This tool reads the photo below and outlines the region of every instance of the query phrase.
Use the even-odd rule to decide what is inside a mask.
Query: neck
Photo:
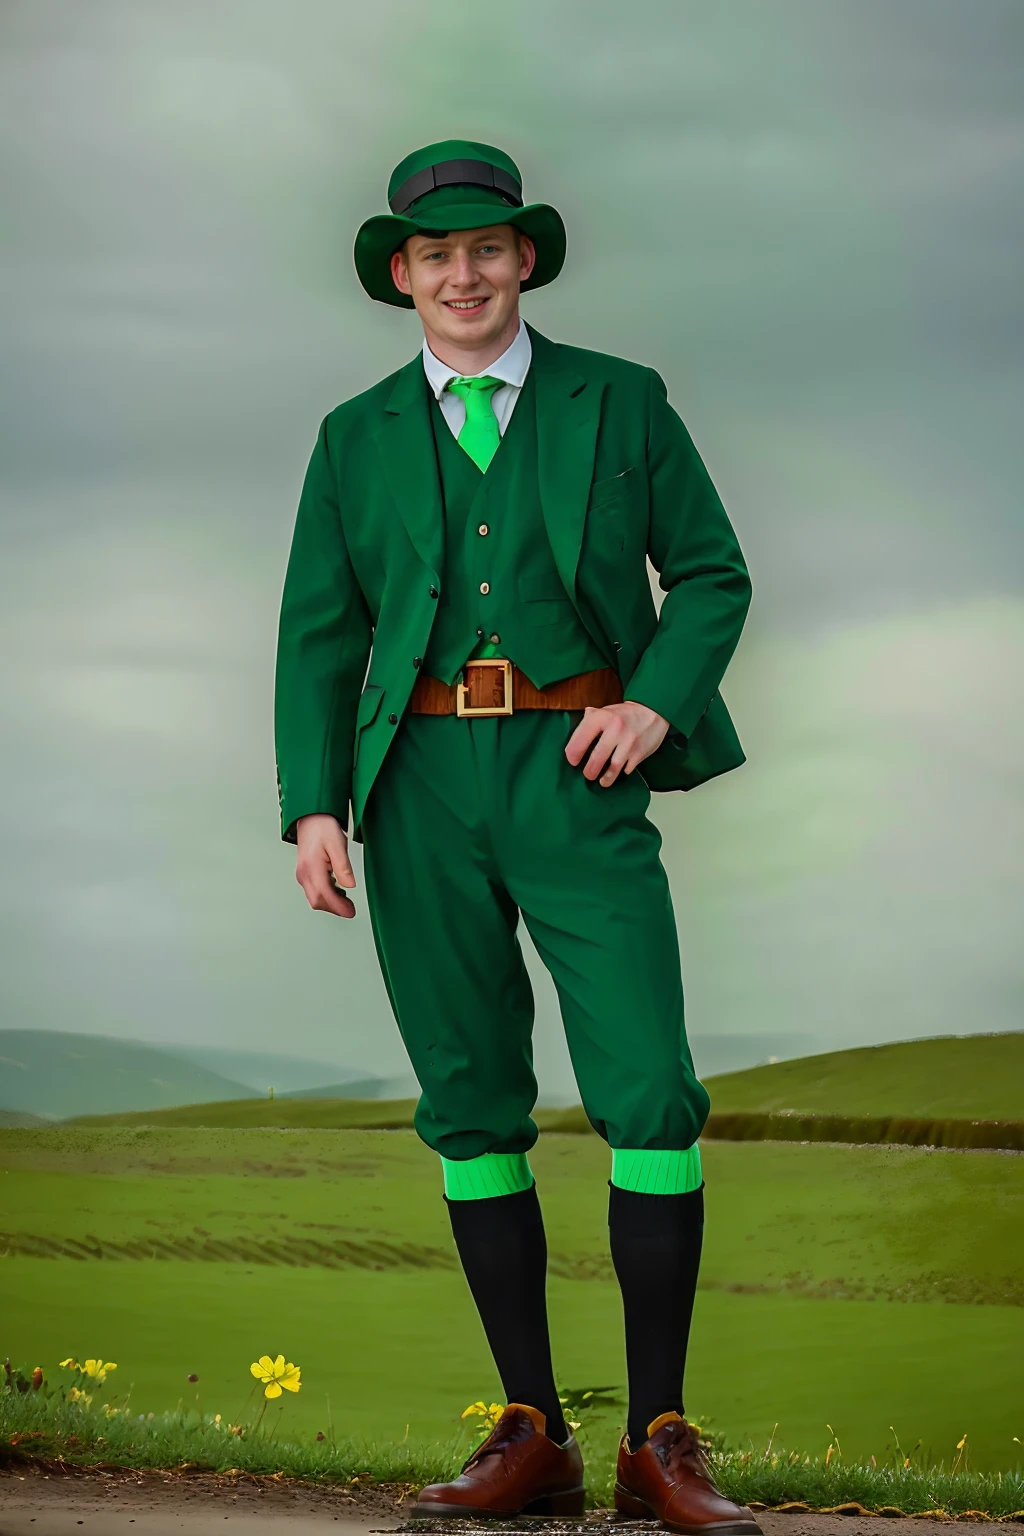
[[[439,336],[424,324],[424,335],[431,352],[445,365],[454,369],[461,375],[470,376],[481,373],[501,356],[515,339],[520,327],[518,307],[499,336],[475,348],[461,347]]]

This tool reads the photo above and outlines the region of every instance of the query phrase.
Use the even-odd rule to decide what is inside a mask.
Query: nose
[[[462,289],[470,289],[476,284],[478,276],[471,251],[459,250],[454,253],[448,275],[449,281],[452,286]]]

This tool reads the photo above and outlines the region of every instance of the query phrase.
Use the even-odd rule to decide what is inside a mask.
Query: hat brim
[[[552,206],[536,203],[522,208],[503,207],[491,202],[475,203],[455,203],[432,207],[420,217],[380,215],[368,219],[357,232],[354,250],[355,267],[362,286],[372,299],[397,307],[414,309],[413,299],[395,288],[390,269],[391,257],[410,236],[427,232],[460,231],[509,224],[521,230],[534,243],[537,261],[529,277],[522,285],[522,292],[536,289],[553,281],[563,267],[566,250],[566,231],[561,217]]]

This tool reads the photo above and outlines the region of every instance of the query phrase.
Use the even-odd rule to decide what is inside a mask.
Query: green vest
[[[485,475],[458,444],[432,396],[430,411],[444,510],[444,590],[423,663],[423,671],[450,684],[471,654],[485,646],[514,661],[536,687],[610,664],[583,626],[559,576],[543,520],[539,491],[535,394],[532,368],[504,435]]]

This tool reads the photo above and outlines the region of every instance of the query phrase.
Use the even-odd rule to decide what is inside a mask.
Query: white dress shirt
[[[427,381],[440,406],[445,419],[453,435],[457,439],[467,418],[465,401],[446,387],[452,379],[467,377],[497,377],[505,382],[492,393],[491,399],[500,434],[504,434],[525,381],[532,359],[532,347],[525,323],[521,319],[519,330],[514,340],[502,355],[486,368],[474,375],[461,375],[434,355],[424,339],[423,362]]]

